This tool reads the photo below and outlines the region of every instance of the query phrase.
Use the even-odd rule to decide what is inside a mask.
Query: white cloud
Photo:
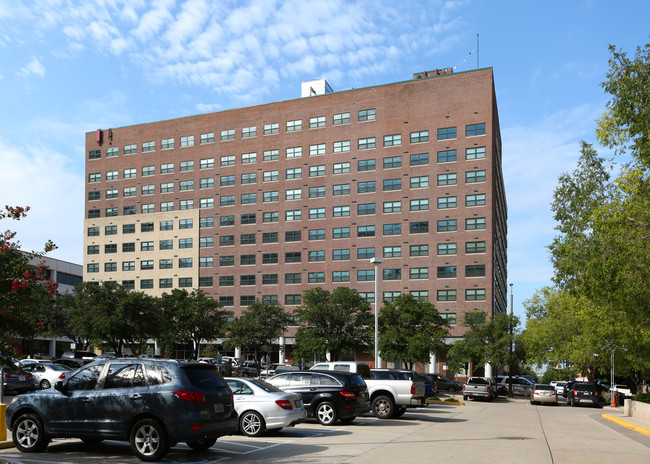
[[[43,78],[45,75],[45,68],[37,58],[33,58],[30,62],[18,71],[18,74],[23,77],[28,77],[33,75]]]

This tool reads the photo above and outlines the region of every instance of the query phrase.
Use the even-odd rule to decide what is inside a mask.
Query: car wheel
[[[256,437],[261,436],[264,432],[266,428],[264,420],[260,414],[254,411],[247,411],[240,416],[240,431],[245,435],[251,437]]]
[[[34,453],[43,451],[49,443],[49,439],[46,435],[44,427],[41,421],[36,415],[30,414],[24,414],[15,421],[12,431],[12,437],[15,445],[21,452]]]
[[[449,386],[448,391],[449,394],[454,394],[456,391],[455,387],[453,386]]]
[[[575,400],[573,397],[570,402],[571,406],[574,407],[576,406]]]
[[[466,401],[467,401],[468,397],[467,396],[463,396],[463,400]]]
[[[327,426],[336,424],[338,420],[338,415],[334,404],[330,402],[322,402],[317,406],[316,411],[316,417],[319,422],[323,425]]]
[[[141,419],[132,429],[130,435],[130,442],[133,453],[141,460],[146,461],[156,461],[161,459],[168,453],[169,445],[164,427],[156,420],[152,419]]]
[[[40,388],[43,389],[47,389],[51,388],[51,384],[47,379],[43,379],[40,383]]]
[[[200,451],[208,449],[216,443],[217,439],[213,438],[204,437],[203,439],[196,441],[190,441],[185,443],[194,450]]]
[[[388,419],[392,418],[395,412],[395,404],[393,400],[388,396],[384,395],[380,395],[372,401],[372,411],[375,416],[382,419]]]

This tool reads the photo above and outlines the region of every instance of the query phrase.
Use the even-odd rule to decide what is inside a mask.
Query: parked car
[[[229,363],[234,367],[235,367],[239,366],[240,362],[239,358],[228,356],[222,356],[222,363]]]
[[[614,386],[608,390],[612,392],[623,394],[626,398],[631,398],[632,394],[631,390],[627,385],[623,384],[614,384]]]
[[[7,364],[3,366],[3,373],[2,380],[4,392],[5,394],[9,393],[13,393],[17,394],[31,391],[36,388],[32,373],[26,372],[22,366],[14,364]]]
[[[463,384],[462,383],[448,378],[436,373],[426,373],[422,374],[428,377],[435,382],[438,391],[446,391],[451,394],[457,392],[462,391]]]
[[[218,365],[218,361],[216,358],[210,357],[202,357],[197,359],[197,361],[201,363],[205,363],[209,364]]]
[[[129,441],[134,454],[143,461],[161,460],[177,442],[184,442],[193,449],[206,449],[212,446],[220,436],[231,434],[237,430],[237,416],[233,404],[232,394],[215,366],[196,363],[181,363],[177,361],[133,358],[97,361],[81,368],[64,381],[57,382],[54,388],[18,396],[7,409],[6,424],[10,428],[15,446],[22,452],[42,452],[53,438],[79,438],[89,444],[107,440]]]
[[[431,378],[422,374],[417,374],[416,378],[424,382],[425,386],[425,398],[427,399],[438,396],[438,392],[436,384]]]
[[[557,393],[555,389],[552,385],[540,384],[535,384],[533,389],[531,393],[530,404],[543,403],[547,403],[551,404],[556,405],[558,404],[557,397]]]
[[[373,368],[371,372],[371,379],[365,379],[370,397],[372,413],[380,419],[391,419],[400,417],[410,408],[427,407],[425,395],[425,383],[419,379],[414,371],[388,368]]]
[[[603,407],[605,403],[604,397],[598,393],[597,389],[591,384],[583,382],[575,382],[567,392],[567,403],[572,406],[576,406],[584,404],[588,404],[594,407]]]
[[[370,367],[366,362],[342,361],[337,361],[335,362],[320,362],[311,367],[310,370],[321,370],[332,371],[332,370],[344,372],[351,372],[360,374],[365,379],[371,378]]]
[[[34,379],[34,385],[41,389],[47,389],[52,387],[57,381],[65,379],[72,371],[71,369],[63,365],[49,362],[42,362],[40,363],[31,363],[25,366],[24,365],[24,370],[32,374]]]
[[[234,406],[239,416],[239,430],[242,434],[253,437],[261,436],[267,430],[278,431],[285,427],[290,427],[305,420],[307,414],[299,394],[286,392],[265,381],[257,379],[238,378],[226,377],[226,382],[232,391],[234,399]]]
[[[514,396],[519,396],[530,397],[532,390],[533,392],[534,384],[528,378],[521,376],[512,376],[512,388]],[[509,376],[497,376],[497,390],[499,395],[504,396],[508,394],[510,380]]]
[[[258,365],[256,361],[252,360],[246,360],[237,367],[237,371],[241,374],[247,376],[258,376]]]
[[[298,371],[279,374],[269,378],[268,382],[284,391],[300,394],[308,416],[314,417],[323,425],[335,425],[339,420],[344,423],[351,423],[357,416],[370,411],[368,388],[360,374],[335,371]]]
[[[97,356],[94,352],[84,351],[67,351],[69,352],[64,352],[61,356],[61,358],[69,358],[78,359],[91,360]]]
[[[267,378],[273,375],[275,375],[276,371],[276,369],[280,368],[284,366],[289,366],[291,365],[280,363],[272,363],[265,369],[261,370],[260,375],[263,378]],[[299,369],[296,365],[296,370],[300,370]]]
[[[469,398],[477,398],[486,399],[490,401],[497,397],[497,388],[491,377],[470,377],[464,385],[463,388],[463,399],[465,401]]]
[[[52,361],[51,362],[55,364],[59,364],[65,366],[71,370],[75,370],[89,363],[85,360],[77,358],[59,358]]]
[[[555,389],[558,395],[563,396],[565,395],[565,388],[567,384],[567,382],[562,381],[558,381],[554,386]]]

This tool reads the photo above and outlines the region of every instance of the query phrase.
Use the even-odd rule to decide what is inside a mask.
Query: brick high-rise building
[[[319,286],[331,290],[339,286],[350,286],[374,302],[374,266],[369,259],[381,256],[380,292],[387,301],[406,291],[431,301],[452,326],[451,337],[462,336],[464,313],[478,310],[490,316],[507,310],[507,209],[502,170],[501,140],[492,68],[453,74],[450,70],[415,74],[413,80],[333,93],[325,81],[303,84],[303,98],[126,127],[93,131],[86,134],[87,164],[84,258],[85,281],[115,280],[132,289],[158,295],[175,288],[200,288],[237,314],[255,299],[281,302],[289,311],[300,304],[303,291]]]

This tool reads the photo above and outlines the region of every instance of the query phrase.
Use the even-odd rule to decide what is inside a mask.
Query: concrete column
[[[57,340],[53,339],[49,341],[49,343],[48,354],[53,357],[57,356],[56,355],[56,341]]]
[[[236,347],[235,349],[235,353],[234,357],[237,358],[239,358],[241,361],[241,354],[242,352],[241,347]],[[243,360],[242,361],[243,363]]]
[[[285,364],[286,341],[284,336],[279,337],[279,363],[283,364],[284,362]]]
[[[486,363],[485,366],[485,376],[491,378],[493,377],[492,370],[492,365],[488,363]]]
[[[430,352],[430,363],[431,367],[429,372],[434,373],[439,373],[438,358],[437,354],[432,352],[431,354]]]
[[[383,366],[383,360],[381,356],[378,356],[378,362],[379,362],[378,366],[375,367],[379,368],[382,368]]]

